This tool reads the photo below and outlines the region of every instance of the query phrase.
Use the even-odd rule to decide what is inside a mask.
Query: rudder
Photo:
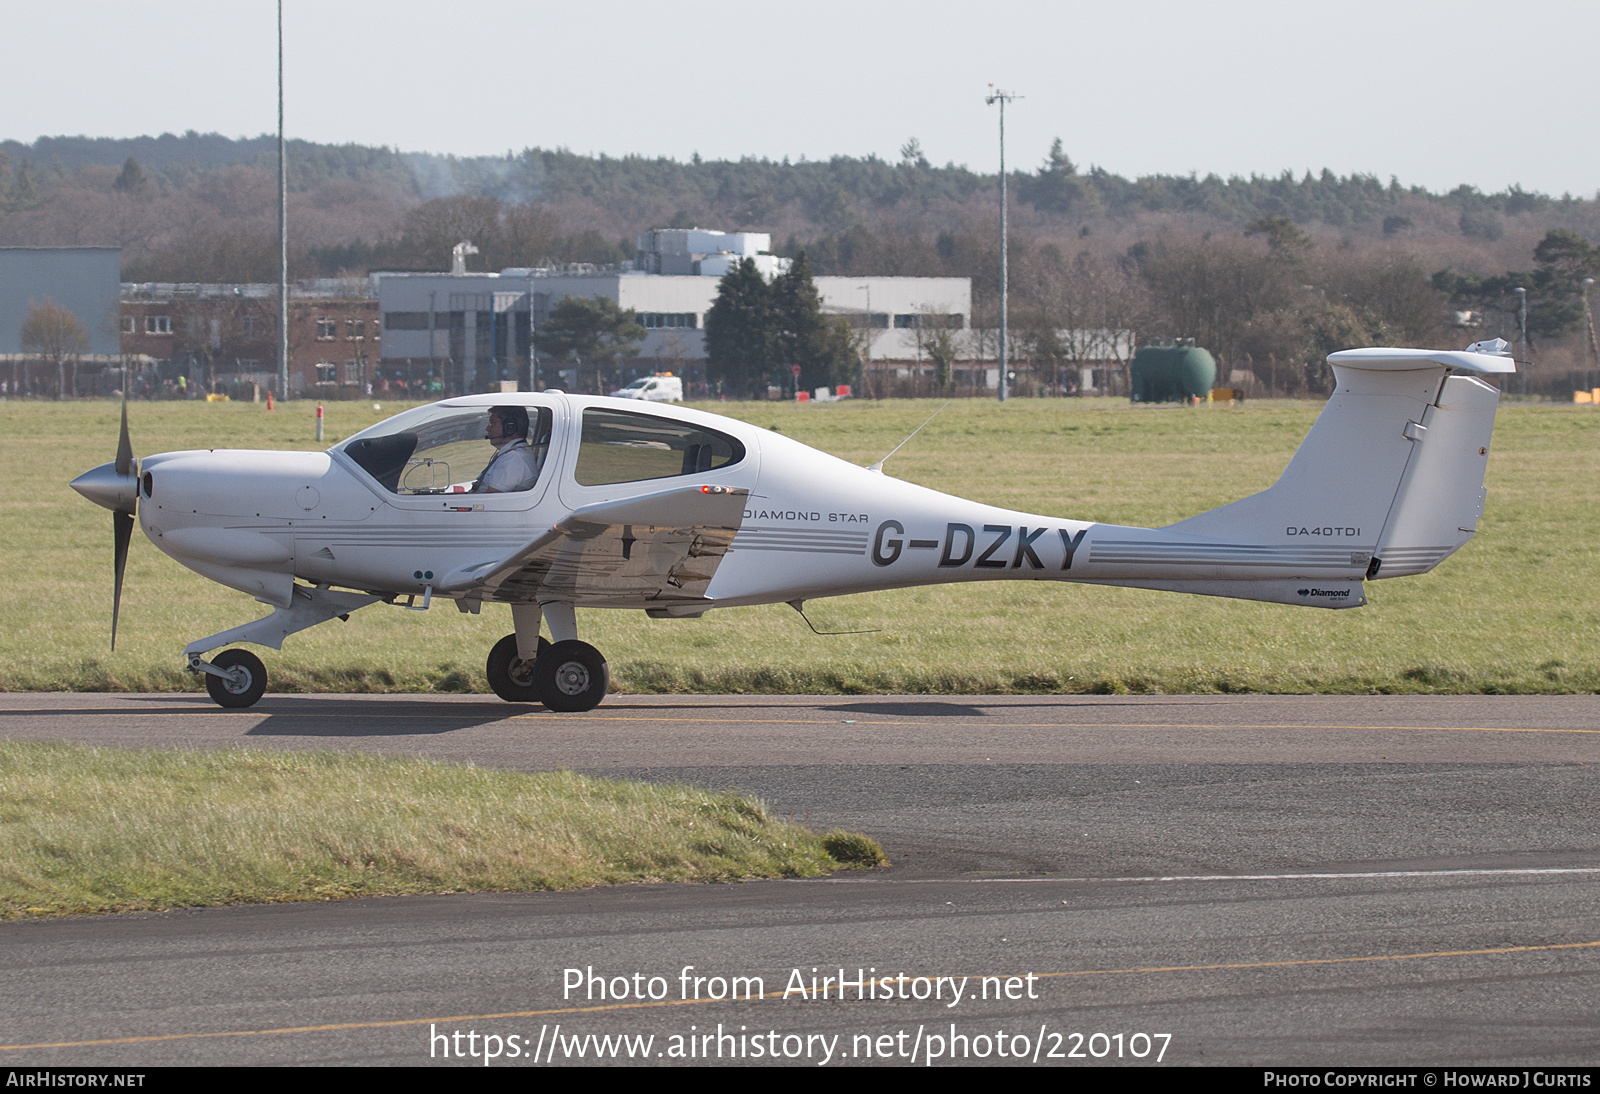
[[[1370,576],[1383,578],[1419,574],[1432,569],[1471,538],[1481,517],[1485,498],[1484,478],[1499,391],[1475,377],[1456,375],[1445,378],[1436,402],[1428,406],[1411,432],[1413,449],[1376,548]]]

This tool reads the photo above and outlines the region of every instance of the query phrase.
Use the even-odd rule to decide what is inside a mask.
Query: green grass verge
[[[650,620],[635,612],[580,611],[581,634],[606,653],[617,689],[636,692],[993,693],[1020,692],[1600,692],[1600,608],[1591,592],[1600,546],[1593,529],[1594,483],[1600,480],[1600,413],[1589,407],[1515,403],[1501,408],[1488,475],[1489,499],[1477,538],[1428,576],[1369,583],[1369,607],[1338,612],[1131,590],[1017,582],[924,588],[812,602],[807,613],[825,630],[878,629],[874,634],[818,637],[785,605],[715,611],[698,621]],[[257,617],[262,607],[183,569],[136,536],[116,654],[106,652],[111,583],[110,517],[66,487],[68,478],[114,454],[117,407],[110,403],[47,404],[0,402],[0,449],[14,485],[0,500],[0,550],[10,579],[0,585],[0,690],[196,690],[200,684],[179,667],[186,642]],[[1027,511],[1156,527],[1264,488],[1280,473],[1321,409],[1316,402],[1264,401],[1233,408],[1133,407],[1119,400],[956,401],[887,464],[890,474],[967,497]],[[493,642],[512,629],[507,609],[490,605],[480,617],[460,615],[447,604],[424,614],[377,606],[291,638],[282,654],[263,651],[275,691],[486,692],[482,661]],[[136,451],[146,453],[189,447],[315,448],[313,404],[291,403],[270,414],[260,405],[188,403],[135,404],[130,412]],[[881,457],[937,407],[926,400],[822,404],[727,403],[708,407],[769,427],[862,465]],[[328,443],[401,408],[397,404],[329,403]]]
[[[824,836],[771,818],[761,803],[730,793],[587,777],[567,772],[525,774],[426,761],[319,752],[125,750],[16,742],[0,744],[0,916],[13,917],[407,894],[568,889],[604,884],[818,876],[844,867],[885,865],[882,848],[863,835],[835,831]]]

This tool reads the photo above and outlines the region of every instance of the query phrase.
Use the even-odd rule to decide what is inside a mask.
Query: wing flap
[[[693,486],[594,504],[576,509],[547,532],[492,568],[486,568],[477,582],[485,599],[516,602],[557,599],[586,604],[644,605],[706,600],[705,592],[742,522],[747,490]]]

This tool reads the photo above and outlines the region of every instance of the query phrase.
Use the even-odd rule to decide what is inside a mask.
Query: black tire
[[[600,704],[609,689],[608,664],[596,648],[580,640],[568,640],[553,644],[539,655],[532,670],[541,703],[554,712],[580,712],[592,709]]]
[[[507,635],[494,645],[487,658],[486,673],[490,686],[497,696],[508,702],[519,703],[532,703],[541,701],[540,694],[534,684],[533,670],[535,662],[519,659],[515,633]],[[550,646],[548,640],[541,635],[538,640],[538,654],[542,655]]]
[[[255,704],[265,693],[267,682],[267,676],[262,660],[244,649],[226,649],[210,662],[219,669],[241,671],[245,678],[237,684],[208,673],[204,674],[207,690],[213,701],[225,708],[246,708]]]

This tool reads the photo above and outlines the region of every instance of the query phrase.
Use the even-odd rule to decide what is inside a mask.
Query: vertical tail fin
[[[1372,557],[1367,576],[1400,576],[1429,570],[1470,538],[1483,507],[1483,479],[1498,390],[1480,380],[1457,372],[1504,373],[1515,371],[1510,359],[1485,353],[1363,348],[1329,355],[1336,378],[1336,391],[1279,480],[1270,489],[1171,526],[1186,532],[1265,544],[1295,542],[1307,535]]]

